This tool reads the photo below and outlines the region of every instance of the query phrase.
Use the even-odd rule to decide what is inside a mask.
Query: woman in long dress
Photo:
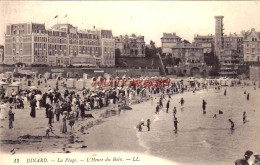
[[[62,133],[66,133],[67,132],[66,119],[67,121],[66,117],[67,119],[67,114],[68,114],[66,110],[63,114],[62,120],[63,122],[62,121],[61,131]]]
[[[6,104],[2,103],[0,105],[0,119],[4,119],[7,118],[6,108]]]

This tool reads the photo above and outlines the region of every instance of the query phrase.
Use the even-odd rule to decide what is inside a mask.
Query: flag
[[[67,17],[67,13],[64,17],[65,19]]]
[[[57,18],[59,16],[57,15],[53,18]]]

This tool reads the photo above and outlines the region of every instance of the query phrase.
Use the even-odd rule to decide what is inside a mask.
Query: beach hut
[[[20,87],[19,85],[15,84],[11,84],[7,86],[6,92],[6,96],[11,96],[11,95],[13,91],[17,93],[19,93]]]
[[[2,88],[7,89],[8,83],[1,81],[0,82],[0,87],[4,87]]]
[[[50,73],[48,72],[47,71],[44,75],[45,80],[46,79],[49,79],[50,77]]]
[[[16,85],[19,86],[19,89],[22,89],[22,83],[18,81],[14,82],[13,81],[12,85]]]
[[[67,84],[67,88],[74,88],[75,86],[75,80],[73,79],[68,79]]]
[[[75,82],[75,86],[77,90],[83,90],[84,86],[85,88],[85,83],[83,79],[81,79]]]
[[[36,86],[32,86],[28,89],[32,90],[36,90],[38,88]]]
[[[83,74],[83,79],[86,80],[88,79],[88,74],[84,73]]]

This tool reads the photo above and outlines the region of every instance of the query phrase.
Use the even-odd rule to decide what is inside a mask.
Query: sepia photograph
[[[260,165],[260,1],[46,1],[13,1],[0,1],[0,165],[29,165],[58,165],[69,164],[82,165],[86,164],[101,165],[143,165],[150,164],[185,165]]]

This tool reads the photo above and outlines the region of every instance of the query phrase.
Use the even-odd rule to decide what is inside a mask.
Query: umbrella
[[[8,85],[8,83],[1,81],[0,80],[0,85]]]
[[[36,95],[36,99],[37,101],[41,100],[42,96],[40,95]]]
[[[36,90],[38,88],[34,86],[31,86],[30,89],[32,90]]]

